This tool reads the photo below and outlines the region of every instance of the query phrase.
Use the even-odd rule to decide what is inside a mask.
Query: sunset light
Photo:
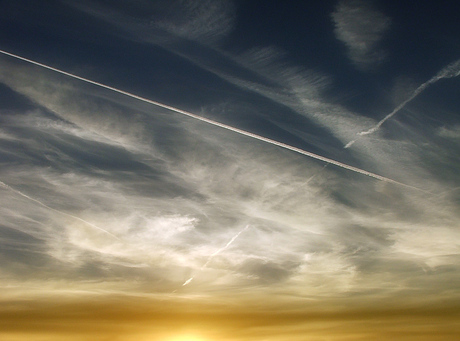
[[[183,336],[179,336],[171,338],[170,341],[208,341],[200,337],[192,335],[181,335]]]
[[[459,2],[450,0],[129,0],[3,0],[0,13],[0,341],[37,341],[439,341],[460,340],[460,35]]]

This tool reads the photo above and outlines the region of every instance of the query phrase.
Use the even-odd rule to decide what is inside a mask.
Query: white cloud
[[[241,287],[283,291],[291,294],[332,296],[349,292],[363,292],[371,288],[380,290],[406,286],[406,268],[419,270],[420,264],[445,265],[451,261],[441,250],[458,253],[454,221],[458,216],[457,205],[447,197],[434,199],[425,193],[412,192],[318,163],[270,145],[171,114],[166,117],[137,110],[130,100],[113,102],[96,93],[89,94],[86,87],[38,71],[4,62],[1,81],[38,104],[41,110],[12,118],[3,128],[16,146],[6,145],[16,156],[15,162],[0,170],[0,179],[38,198],[51,207],[65,211],[106,229],[120,239],[112,241],[95,229],[57,214],[2,189],[0,216],[4,225],[36,238],[32,243],[41,255],[52,256],[58,265],[48,260],[43,263],[52,270],[66,268],[62,275],[75,281],[94,279],[124,283],[125,291],[141,286],[145,291],[168,290],[180,286],[194,274],[194,280],[186,289],[200,293]],[[348,141],[366,126],[374,122],[322,98],[321,93],[330,80],[321,74],[290,65],[282,60],[282,54],[273,49],[252,50],[238,58],[239,66],[253,71],[256,79],[241,78],[217,68],[212,70],[222,78],[268,99],[279,108],[288,108],[289,118],[302,115],[326,130],[321,135],[322,148],[402,181],[439,191],[445,189],[435,175],[429,173],[420,161],[423,148],[417,144],[421,135],[413,131],[411,139],[403,138],[410,128],[401,125],[401,133],[390,139],[377,132],[374,139],[363,139],[347,152],[329,140]],[[237,102],[224,105],[231,112],[239,111],[249,117],[264,114],[257,108]],[[225,250],[214,257],[205,270],[200,270],[212,254],[221,249],[248,223],[250,227]],[[304,142],[314,144],[316,139],[292,124],[284,123],[288,134],[299,132]],[[419,239],[413,237],[420,225],[425,238],[433,238],[435,243],[418,246]],[[211,104],[202,108],[218,114],[223,106]],[[9,245],[20,248],[16,237],[8,236]],[[18,271],[14,263],[8,263],[3,270]],[[382,284],[382,274],[391,274],[391,280]],[[427,230],[441,228],[442,233],[435,236]],[[275,284],[286,283],[282,290]],[[168,133],[159,135],[166,126]]]
[[[135,0],[128,3],[114,2],[109,5],[107,3],[82,1],[77,3],[68,0],[66,3],[108,22],[116,27],[121,28],[128,33],[136,40],[157,43],[171,42],[177,37],[199,42],[206,45],[217,43],[228,35],[234,27],[235,13],[234,3],[230,0],[171,0],[149,1]]]
[[[382,62],[385,57],[385,53],[378,47],[379,43],[387,30],[389,29],[391,20],[382,13],[372,7],[369,2],[358,0],[341,0],[332,15],[335,26],[335,33],[337,38],[347,46],[349,57],[358,68],[365,70],[370,68]]]

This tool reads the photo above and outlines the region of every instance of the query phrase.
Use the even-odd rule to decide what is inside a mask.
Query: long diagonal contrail
[[[11,191],[21,196],[42,206],[50,210],[65,216],[81,222],[93,228],[105,233],[118,240],[119,240],[119,238],[106,230],[95,225],[81,218],[76,216],[56,209],[49,206],[37,199],[31,197],[12,187],[1,181],[0,182],[0,187],[2,187]]]
[[[324,162],[330,164],[386,182],[395,184],[409,188],[419,190],[419,188],[408,185],[386,177],[352,166],[343,163],[293,146],[240,129],[203,117],[189,112],[133,94],[89,79],[82,77],[73,74],[44,64],[17,55],[1,50],[0,53],[1,53],[12,57],[56,72],[82,81],[88,83],[110,90],[141,101],[187,116],[227,130],[265,142],[270,144],[275,145]]]
[[[352,145],[362,136],[368,135],[373,133],[377,131],[382,125],[386,121],[391,118],[396,114],[402,109],[422,92],[431,85],[444,78],[451,78],[456,77],[460,75],[460,59],[448,65],[439,72],[433,77],[418,87],[412,94],[412,95],[396,107],[392,112],[387,115],[381,120],[373,127],[365,131],[359,132],[357,138],[347,143],[343,148],[348,148]]]

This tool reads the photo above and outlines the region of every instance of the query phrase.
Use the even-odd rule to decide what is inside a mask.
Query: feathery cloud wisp
[[[366,70],[371,68],[382,62],[385,57],[385,52],[379,49],[378,45],[386,31],[389,29],[391,20],[382,13],[372,7],[369,2],[358,0],[341,0],[334,11],[331,15],[335,25],[335,31],[336,37],[346,45],[348,49],[348,55],[350,59],[359,69]]]

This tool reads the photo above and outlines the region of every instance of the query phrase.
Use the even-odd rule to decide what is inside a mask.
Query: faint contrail
[[[7,189],[19,195],[40,205],[50,210],[79,221],[89,226],[99,230],[105,233],[118,240],[119,240],[119,238],[111,233],[102,228],[99,227],[83,219],[65,212],[55,209],[34,198],[31,197],[12,187],[1,181],[0,182],[0,187],[6,188]]]
[[[399,105],[390,113],[386,116],[373,127],[365,131],[360,132],[356,135],[361,136],[372,134],[377,131],[382,125],[386,121],[392,117],[422,92],[429,86],[444,78],[451,78],[456,77],[460,75],[460,59],[445,67],[436,75],[432,78],[418,87],[411,96]],[[356,142],[359,138],[359,137],[347,143],[343,148],[348,148]]]
[[[234,236],[233,236],[227,244],[213,253],[209,256],[206,262],[200,269],[201,270],[205,269],[215,256],[217,255],[228,248],[243,232],[249,228],[249,225],[246,225],[245,227]],[[194,278],[193,276],[184,282],[182,286],[185,286],[189,284]]]
[[[151,100],[101,83],[66,72],[61,70],[20,56],[1,50],[0,53],[1,53],[12,57],[56,72],[106,89],[110,90],[141,101],[179,113],[221,128],[246,136],[299,153],[306,156],[358,173],[383,181],[418,190],[421,189],[391,179],[356,167],[351,166],[335,160],[310,152],[301,149],[278,141],[274,140],[240,129],[194,114],[174,107]],[[445,78],[446,76],[440,77]]]
[[[217,255],[228,248],[240,235],[242,233],[249,228],[249,225],[246,225],[245,227],[234,236],[231,239],[225,246],[219,249],[209,256],[208,260],[207,261],[203,266],[202,269],[206,267],[209,264],[213,257]]]

